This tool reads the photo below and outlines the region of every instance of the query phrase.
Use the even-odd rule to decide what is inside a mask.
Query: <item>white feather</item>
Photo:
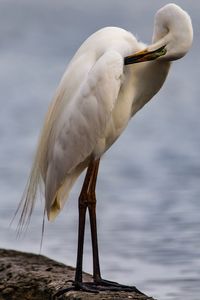
[[[124,67],[124,58],[145,49],[145,45],[137,40],[132,34],[120,28],[114,27],[103,28],[92,35],[83,43],[71,61],[60,83],[53,101],[47,114],[28,184],[21,204],[23,208],[20,221],[20,226],[29,221],[35,202],[39,185],[43,183],[45,187],[45,208],[49,219],[53,219],[61,210],[73,184],[82,171],[87,167],[90,160],[100,157],[120,135],[133,115],[147,103],[159,90],[164,82],[169,70],[170,61],[180,58],[185,55],[191,46],[193,35],[191,21],[187,13],[176,5],[170,4],[165,6],[156,13],[153,40],[153,44],[146,48],[146,52],[165,46],[167,53],[155,61],[132,65]]]
[[[66,189],[66,185],[71,181],[70,188],[76,178],[82,170],[79,165],[91,156],[95,157],[95,149],[97,146],[97,141],[105,136],[105,130],[110,118],[118,96],[121,84],[121,78],[123,71],[123,57],[114,51],[106,51],[97,61],[92,67],[71,99],[60,114],[56,125],[54,129],[53,142],[49,141],[54,146],[49,148],[48,155],[48,160],[47,175],[45,180],[46,192],[46,208],[49,218],[53,218],[55,205],[56,200],[56,207],[62,208],[63,204],[63,194],[59,189]],[[78,172],[74,171],[75,168],[79,170]],[[70,181],[70,176],[74,179]],[[112,89],[108,88],[112,85]]]

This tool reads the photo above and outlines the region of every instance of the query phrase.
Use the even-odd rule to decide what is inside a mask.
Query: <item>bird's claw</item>
[[[94,282],[94,284],[96,284],[101,291],[105,290],[110,291],[119,291],[134,292],[138,294],[145,295],[145,294],[138,290],[135,286],[131,286],[120,284],[116,282],[110,281],[104,279],[100,279]]]
[[[77,282],[70,280],[71,281],[67,281],[67,283],[70,282],[72,283],[72,286],[70,287],[61,289],[54,294],[51,299],[51,300],[55,300],[59,298],[62,295],[70,291],[82,291],[90,293],[96,293],[100,292],[96,289],[92,287],[90,287],[94,284],[91,282],[87,282],[81,283],[83,282]]]
[[[100,279],[93,282],[83,282],[67,281],[72,283],[72,286],[67,288],[62,289],[57,292],[53,295],[52,300],[56,300],[57,299],[62,295],[70,291],[82,291],[90,293],[98,293],[101,291],[114,291],[118,292],[122,291],[127,292],[134,292],[141,295],[146,295],[140,291],[134,286],[129,286],[117,283],[117,282],[110,281],[102,279]]]

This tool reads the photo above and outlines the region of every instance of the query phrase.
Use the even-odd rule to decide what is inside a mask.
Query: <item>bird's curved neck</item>
[[[137,83],[137,87],[133,101],[132,108],[132,115],[133,115],[139,110],[158,92],[162,86],[168,74],[168,73],[170,66],[170,62],[164,61],[155,61],[151,62],[141,63],[138,69],[134,70],[134,72],[136,72]]]

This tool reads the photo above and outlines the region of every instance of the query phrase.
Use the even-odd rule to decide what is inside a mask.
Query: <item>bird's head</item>
[[[158,11],[155,16],[154,27],[153,39],[153,43],[146,48],[142,51],[136,53],[125,58],[125,64],[130,64],[157,59],[165,61],[171,61],[179,59],[185,55],[191,47],[193,39],[193,30],[191,20],[189,15],[185,11],[175,4],[167,4]]]

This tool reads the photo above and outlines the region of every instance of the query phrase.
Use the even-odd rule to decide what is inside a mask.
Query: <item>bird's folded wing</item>
[[[48,161],[48,166],[46,180],[46,195],[47,207],[51,206],[58,190],[65,180],[65,177],[73,171],[75,167],[85,160],[92,152],[96,144],[98,138],[103,136],[108,122],[117,99],[121,85],[121,80],[123,72],[123,57],[115,51],[108,51],[100,57],[90,70],[77,90],[73,97],[63,110],[59,120],[60,125],[56,127],[55,141],[53,149],[49,154]]]

